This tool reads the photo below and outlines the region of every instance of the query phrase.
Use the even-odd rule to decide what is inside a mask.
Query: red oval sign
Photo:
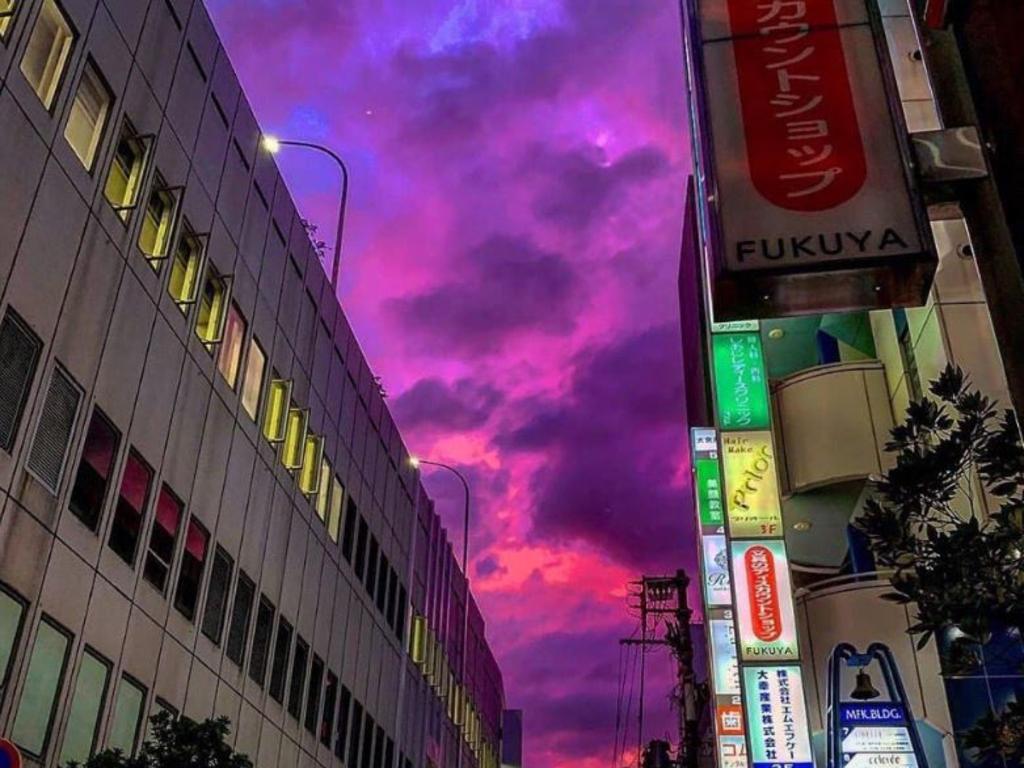
[[[20,751],[12,742],[7,739],[0,739],[0,768],[22,768],[22,759]]]
[[[782,623],[780,599],[777,578],[776,566],[773,554],[768,548],[759,545],[749,548],[744,557],[748,587],[748,596],[754,635],[763,642],[772,642],[779,639],[782,633]]]
[[[813,212],[828,210],[850,200],[862,189],[867,177],[865,150],[856,113],[854,98],[833,0],[728,0],[749,172],[755,189],[772,204],[790,211]]]

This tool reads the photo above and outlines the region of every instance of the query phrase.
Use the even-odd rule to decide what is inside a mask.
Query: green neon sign
[[[759,332],[718,334],[712,335],[712,352],[719,427],[723,430],[765,430],[770,428],[770,420],[765,365]]]
[[[723,500],[723,490],[718,459],[699,458],[695,461],[700,523],[702,527],[719,527],[724,525]]]

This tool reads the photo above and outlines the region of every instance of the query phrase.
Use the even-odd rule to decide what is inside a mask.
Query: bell
[[[860,701],[872,700],[878,698],[881,694],[873,685],[870,675],[863,669],[863,668],[857,673],[856,680],[856,686],[850,695],[852,699]]]

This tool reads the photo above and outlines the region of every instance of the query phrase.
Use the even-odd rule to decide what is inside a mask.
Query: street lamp
[[[455,475],[461,483],[464,491],[464,513],[462,567],[466,584],[466,591],[464,603],[461,652],[460,663],[460,683],[465,687],[466,679],[466,660],[468,653],[468,613],[470,595],[469,588],[470,577],[468,568],[470,511],[470,489],[468,481],[461,471],[447,464],[414,457],[410,457],[409,462],[414,469],[418,470],[423,466],[429,466],[445,470]],[[457,758],[457,766],[461,766],[464,749],[461,744]]]
[[[331,274],[331,285],[337,293],[340,268],[340,258],[348,198],[349,174],[347,166],[341,157],[328,147],[319,144],[301,141],[284,140],[274,136],[267,135],[262,138],[262,146],[270,154],[275,155],[279,153],[283,147],[298,147],[310,149],[327,155],[336,163],[341,172],[342,184],[340,205],[334,252],[334,258]]]

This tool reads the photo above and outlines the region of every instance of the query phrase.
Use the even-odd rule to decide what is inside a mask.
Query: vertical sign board
[[[702,574],[704,579],[705,599],[707,607],[722,607],[729,608],[732,604],[732,594],[729,571],[729,553],[726,537],[722,535],[702,535],[702,541],[703,559],[702,564]]]
[[[709,268],[716,320],[730,320],[924,303],[937,264],[923,203],[911,169],[908,137],[892,75],[881,64],[881,22],[870,0],[687,0],[687,48],[694,80],[697,159],[711,263]]]
[[[780,540],[731,542],[736,591],[740,657],[744,662],[798,661],[797,633],[788,561],[784,541]]]
[[[780,537],[783,533],[781,503],[775,459],[772,444],[772,434],[767,431],[722,433],[723,464],[725,477],[726,507],[729,535],[734,538]]]
[[[840,714],[842,768],[875,768],[880,765],[889,768],[923,768],[917,758],[910,730],[910,723],[905,706],[899,703],[858,702],[840,704]]]
[[[721,430],[766,430],[770,428],[768,391],[765,379],[765,368],[759,331],[753,332],[712,334],[712,349],[716,402],[719,424]]]
[[[812,749],[808,735],[809,724],[803,694],[801,670],[799,666],[751,666],[743,669],[743,678],[747,704],[752,768],[814,768]]]

